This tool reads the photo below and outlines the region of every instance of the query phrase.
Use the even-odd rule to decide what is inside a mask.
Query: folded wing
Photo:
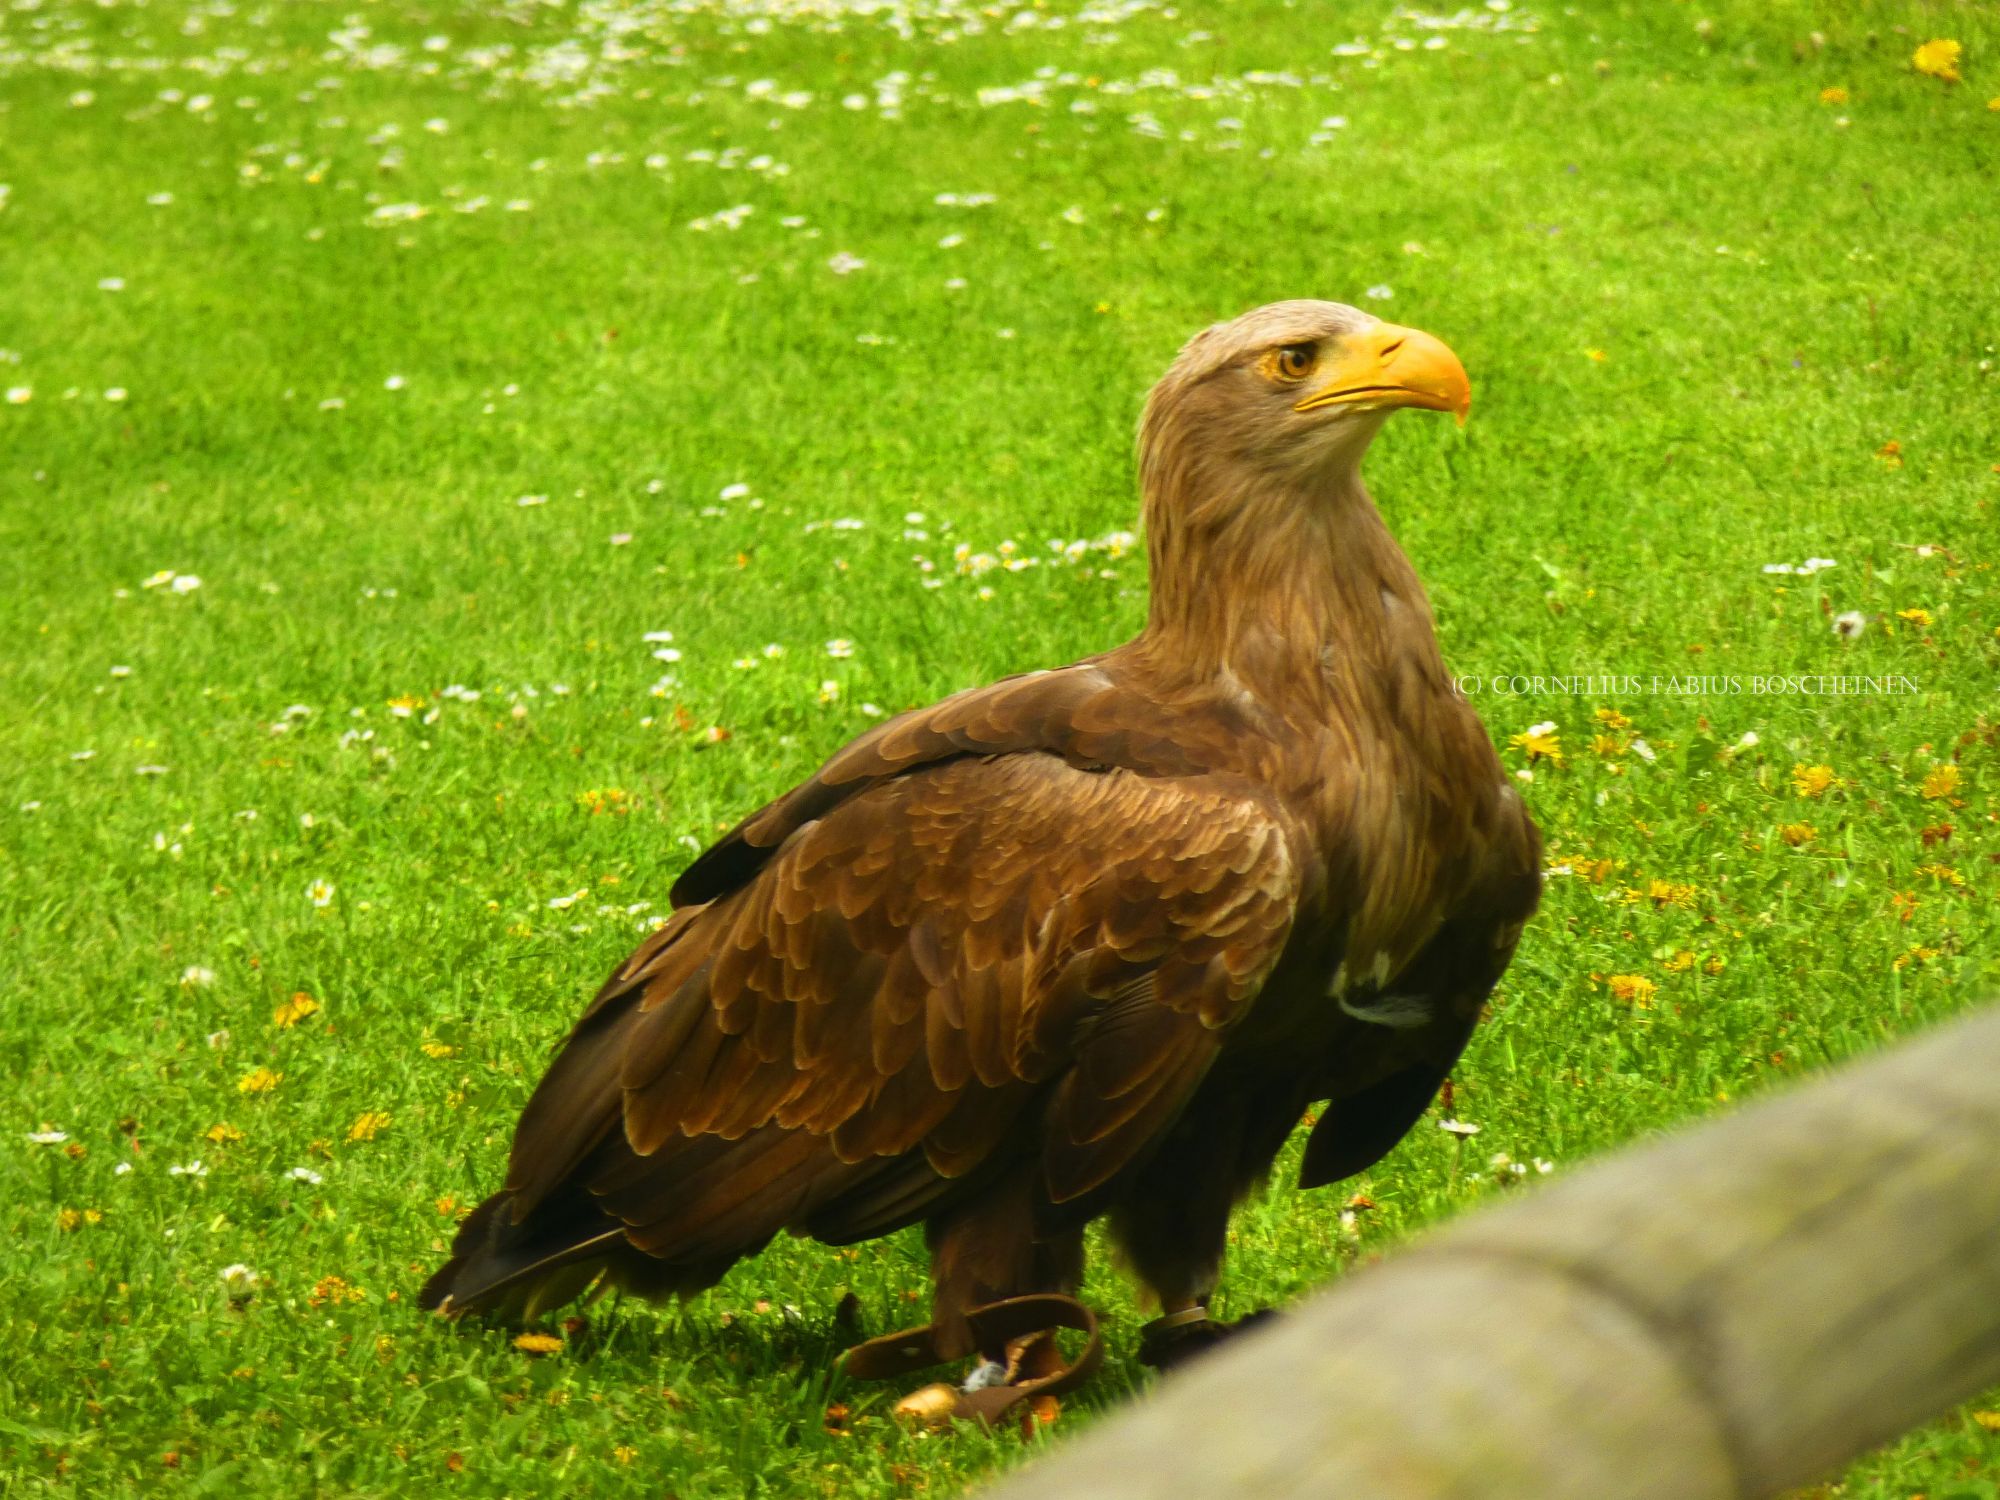
[[[1039,1156],[1045,1210],[1078,1203],[1143,1154],[1173,1120],[1283,949],[1299,894],[1299,838],[1266,789],[1240,777],[1095,768],[1092,754],[981,750],[976,714],[964,749],[942,730],[911,730],[910,768],[897,767],[895,736],[869,751],[868,773],[838,780],[841,758],[692,867],[679,890],[705,898],[683,907],[615,973],[572,1034],[522,1116],[505,1192],[428,1290],[459,1308],[490,1300],[502,1287],[643,1251],[669,1283],[697,1284],[785,1227],[836,1240],[866,1237],[917,1219],[997,1166]]]

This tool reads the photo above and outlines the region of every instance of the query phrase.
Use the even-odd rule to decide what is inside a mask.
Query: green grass
[[[907,1437],[883,1415],[895,1392],[833,1382],[834,1305],[851,1288],[875,1330],[915,1319],[924,1258],[913,1235],[847,1252],[785,1242],[681,1309],[601,1305],[555,1358],[529,1359],[501,1331],[436,1325],[410,1305],[462,1206],[496,1184],[513,1118],[553,1042],[700,843],[888,710],[1115,643],[1142,618],[1141,555],[1054,563],[1046,546],[1134,525],[1130,434],[1144,390],[1194,328],[1278,296],[1348,299],[1440,334],[1462,354],[1478,392],[1469,428],[1405,415],[1377,443],[1368,477],[1432,591],[1446,647],[1499,741],[1553,719],[1568,759],[1524,786],[1560,875],[1458,1076],[1452,1112],[1483,1127],[1464,1148],[1427,1123],[1358,1185],[1378,1206],[1343,1229],[1339,1193],[1274,1192],[1241,1212],[1221,1298],[1232,1311],[1296,1297],[1412,1231],[1496,1195],[1491,1153],[1567,1165],[1947,1016],[1994,986],[1996,966],[1996,527],[2000,20],[1973,5],[1536,4],[1536,30],[1452,30],[1434,51],[1384,3],[993,7],[933,4],[826,22],[784,5],[11,2],[0,14],[0,386],[32,392],[0,411],[0,1316],[0,1491],[15,1493],[945,1495],[1020,1452],[1012,1440]],[[1864,1461],[1827,1494],[1988,1496],[2000,1450],[1967,1409]],[[1091,1422],[1138,1388],[1132,1295],[1100,1252],[1085,1295],[1112,1314],[1113,1359],[1061,1428]],[[1899,673],[1913,690],[1890,698],[1674,690],[1654,677]],[[1495,674],[1631,673],[1630,692],[1496,695]],[[1933,35],[1965,43],[1959,87],[1913,74],[1912,49]],[[952,557],[1012,540],[1041,566],[966,576]],[[1793,788],[1801,763],[1839,777],[1813,800]],[[322,1008],[287,1029],[272,1014],[298,991]],[[220,1273],[240,1262],[260,1283],[236,1306]],[[1805,578],[1762,571],[1817,555],[1838,565]],[[1599,707],[1632,720],[1596,753]],[[744,203],[741,227],[689,225]],[[1611,974],[1657,986],[1620,1001]]]

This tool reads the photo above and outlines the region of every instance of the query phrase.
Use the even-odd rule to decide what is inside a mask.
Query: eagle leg
[[[1247,1329],[1272,1319],[1276,1315],[1273,1309],[1260,1309],[1228,1323],[1210,1319],[1203,1304],[1196,1303],[1189,1308],[1165,1315],[1143,1326],[1138,1360],[1143,1364],[1164,1371],[1177,1368]]]
[[[948,1360],[977,1352],[985,1362],[1009,1366],[1011,1353],[1003,1339],[994,1347],[982,1347],[965,1318],[968,1310],[1008,1298],[1046,1292],[1073,1295],[1082,1280],[1084,1257],[1082,1229],[1037,1234],[1032,1209],[1039,1181],[1036,1164],[1031,1163],[1012,1172],[986,1192],[926,1222],[926,1239],[932,1254],[933,1316],[939,1353]]]

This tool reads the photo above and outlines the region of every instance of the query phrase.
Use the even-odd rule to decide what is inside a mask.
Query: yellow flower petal
[[[1953,796],[1960,782],[1960,771],[1956,764],[1944,763],[1933,767],[1925,776],[1921,790],[1922,796],[1929,800],[1939,800]]]
[[[1640,1008],[1650,1008],[1657,989],[1656,984],[1645,976],[1634,974],[1613,974],[1607,979],[1613,998]]]
[[[1963,50],[1960,42],[1951,39],[1934,39],[1919,46],[1912,57],[1912,66],[1921,74],[1951,83],[1962,81],[1957,67]]]

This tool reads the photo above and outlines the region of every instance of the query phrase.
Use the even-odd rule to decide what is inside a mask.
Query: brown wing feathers
[[[914,767],[958,757],[1028,752],[1058,756],[1079,767],[1119,766],[1155,776],[1193,775],[1225,762],[1217,747],[1205,747],[1161,705],[1131,691],[1091,661],[1058,670],[1030,673],[952,696],[931,707],[892,718],[836,753],[812,778],[747,819],[695,860],[677,881],[672,894],[677,907],[712,899],[746,882],[785,838],[859,791]],[[1194,727],[1220,739],[1240,729],[1224,721]]]
[[[540,1272],[516,1250],[534,1242],[550,1266],[576,1263],[568,1245],[546,1250],[550,1213],[569,1214],[573,1237],[601,1247],[608,1222],[622,1243],[706,1276],[715,1257],[750,1250],[781,1228],[866,1232],[935,1207],[1030,1124],[1053,1205],[1106,1183],[1171,1119],[1215,1056],[1217,1031],[1253,993],[1282,947],[1298,894],[1288,834],[1264,793],[1225,777],[1179,781],[1077,769],[1068,755],[965,753],[1006,742],[1008,700],[1047,735],[1048,699],[1077,692],[1048,675],[998,686],[999,705],[961,702],[937,724],[905,727],[847,763],[879,773],[853,789],[782,800],[741,830],[746,865],[755,840],[783,831],[738,886],[680,911],[606,985],[530,1102],[517,1137],[505,1212],[469,1221],[456,1260],[432,1284],[457,1309],[486,1305]],[[942,749],[949,758],[892,774],[906,757]],[[817,815],[789,823],[786,800]],[[839,756],[816,782],[841,777]]]

